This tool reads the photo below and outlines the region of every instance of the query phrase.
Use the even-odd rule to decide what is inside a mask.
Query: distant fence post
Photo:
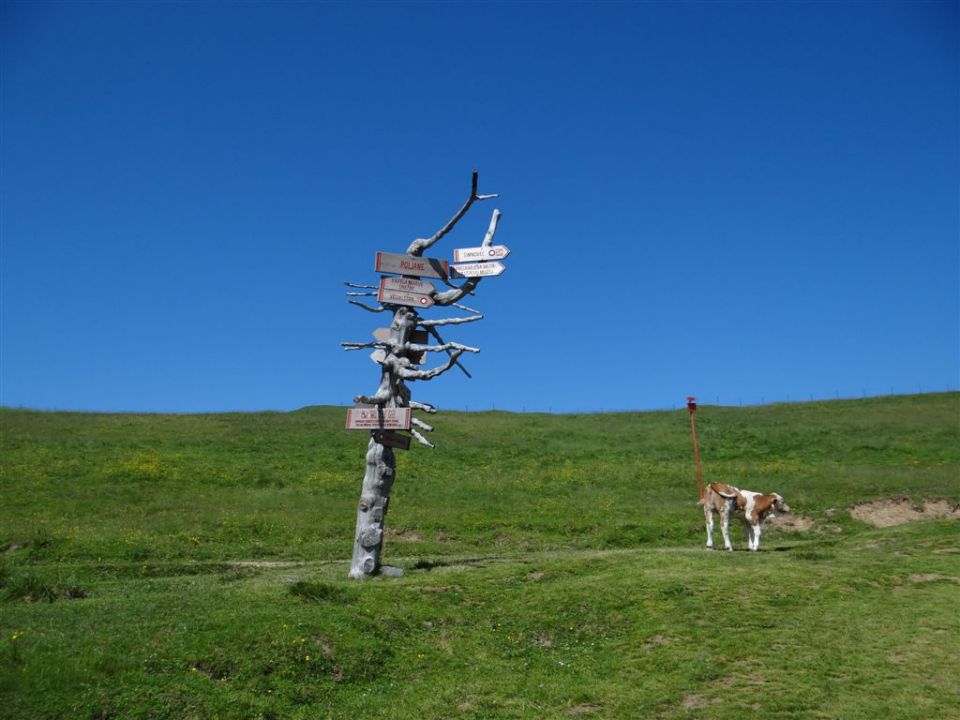
[[[695,464],[699,497],[703,498],[705,493],[703,485],[698,443],[695,424],[695,416],[697,409],[696,397],[692,396],[687,396],[687,409],[689,413]]]

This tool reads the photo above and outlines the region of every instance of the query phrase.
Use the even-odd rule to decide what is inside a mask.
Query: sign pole
[[[431,448],[435,447],[420,431],[431,432],[433,427],[411,413],[415,410],[431,414],[437,411],[431,404],[413,400],[407,382],[428,381],[452,369],[463,352],[479,352],[478,348],[441,340],[436,326],[480,321],[484,315],[459,303],[464,297],[472,294],[483,277],[500,275],[504,269],[503,263],[487,259],[507,257],[509,247],[492,245],[501,213],[494,209],[483,243],[466,256],[478,261],[467,263],[466,279],[461,285],[451,281],[451,264],[442,259],[424,257],[423,253],[445,236],[467,212],[474,202],[498,197],[477,193],[478,173],[473,171],[470,195],[459,211],[433,237],[411,241],[405,253],[375,252],[374,270],[382,275],[377,285],[345,283],[368,292],[350,293],[348,302],[369,312],[393,314],[391,326],[374,331],[374,342],[341,342],[345,350],[374,350],[370,357],[380,367],[380,381],[375,394],[354,396],[355,407],[348,409],[346,428],[368,432],[366,467],[357,508],[353,555],[348,577],[360,579],[382,573],[397,576],[403,571],[381,565],[385,520],[390,493],[396,474],[396,450],[409,450],[412,440]],[[474,313],[470,315],[433,319],[422,318],[419,313],[430,307],[451,307]],[[429,352],[447,352],[447,362],[427,370],[420,368]],[[358,296],[376,297],[378,305],[374,307],[352,298]],[[438,279],[450,289],[439,292],[430,279]],[[439,344],[428,345],[431,335]]]
[[[697,409],[696,397],[692,396],[687,396],[687,409],[689,414],[695,463],[699,497],[703,499],[705,492],[702,479],[702,475],[698,443],[695,424],[695,416]]]

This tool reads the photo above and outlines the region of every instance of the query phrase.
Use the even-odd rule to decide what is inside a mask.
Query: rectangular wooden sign
[[[436,289],[432,283],[427,281],[403,277],[381,277],[379,285],[379,289],[394,290],[404,292],[415,293],[425,295],[431,295],[435,293]]]
[[[410,429],[411,408],[379,408],[375,406],[362,406],[348,409],[346,429],[365,430],[392,429]]]
[[[382,303],[403,305],[413,307],[427,308],[434,304],[434,300],[429,296],[416,293],[387,289],[381,286],[377,296],[378,302]]]
[[[448,263],[444,260],[420,257],[403,254],[396,254],[377,251],[375,261],[375,270],[379,272],[413,276],[418,277],[446,278],[448,273]]]
[[[381,430],[375,432],[373,436],[375,441],[382,445],[405,450],[409,450],[411,443],[411,436],[388,430]]]
[[[496,276],[502,274],[507,267],[501,263],[495,260],[494,262],[479,262],[459,264],[454,264],[449,266],[452,277],[479,277]]]
[[[454,261],[458,263],[465,262],[497,260],[504,259],[509,255],[510,251],[508,247],[503,245],[493,245],[484,247],[464,248],[454,250]]]
[[[429,342],[429,334],[428,330],[414,329],[409,332],[408,341],[420,345],[427,345]],[[390,337],[390,328],[378,328],[371,334],[378,342],[387,342]]]

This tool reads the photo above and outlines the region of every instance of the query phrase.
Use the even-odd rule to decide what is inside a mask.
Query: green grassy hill
[[[784,495],[799,519],[765,531],[762,553],[705,551],[686,411],[563,416],[444,412],[435,417],[437,449],[399,453],[383,561],[406,569],[403,579],[346,580],[367,435],[343,430],[343,408],[309,408],[291,413],[192,415],[116,415],[0,410],[2,445],[0,494],[0,705],[11,718],[515,718],[740,717],[744,713],[795,718],[958,717],[960,536],[956,519],[929,520],[879,529],[851,517],[849,509],[864,501],[902,496],[960,501],[960,394],[951,393],[747,408],[702,407],[697,416],[705,478]],[[741,530],[734,528],[734,545],[745,547]]]

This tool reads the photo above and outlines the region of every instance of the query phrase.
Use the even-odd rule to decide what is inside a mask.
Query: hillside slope
[[[0,705],[10,718],[398,718],[741,717],[746,713],[788,718],[951,717],[957,705],[960,578],[960,534],[955,518],[874,528],[849,513],[860,502],[893,497],[944,498],[946,509],[960,502],[960,395],[955,393],[743,408],[702,407],[698,417],[705,476],[784,495],[800,519],[765,532],[762,553],[705,552],[686,412],[562,416],[443,412],[435,418],[437,449],[401,453],[388,521],[385,561],[406,569],[403,579],[346,580],[365,445],[364,433],[343,431],[343,408],[309,408],[293,413],[198,415],[112,415],[1,410]]]

